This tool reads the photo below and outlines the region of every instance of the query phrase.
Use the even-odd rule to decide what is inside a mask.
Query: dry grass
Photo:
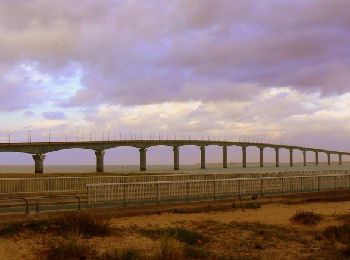
[[[311,211],[306,211],[302,210],[304,211],[297,211],[290,219],[290,221],[297,224],[306,225],[316,225],[320,223],[322,219],[322,218],[320,214],[317,214]]]
[[[29,231],[37,233],[43,233],[54,232],[59,234],[63,234],[72,233],[76,235],[82,235],[86,237],[97,236],[104,236],[110,234],[113,230],[110,224],[110,217],[106,216],[99,215],[95,215],[82,212],[70,212],[62,215],[58,217],[45,220],[32,220],[27,222],[3,224],[0,228],[0,236],[11,236],[19,233],[25,231]]]
[[[38,257],[42,259],[53,260],[79,259],[93,259],[96,254],[96,251],[90,247],[86,241],[82,241],[74,238],[66,239],[57,239],[51,240],[47,242],[45,247],[42,251],[38,252]]]
[[[153,259],[257,259],[261,258],[266,259],[349,259],[350,227],[348,210],[350,203],[328,204],[321,210],[321,204],[317,207],[304,204],[299,206],[277,205],[255,209],[245,208],[222,212],[214,212],[190,214],[158,214],[143,216],[116,219],[112,222],[106,217],[70,213],[48,221],[34,221],[4,226],[0,231],[4,236],[0,239],[0,256],[4,259],[19,259],[4,254],[1,250],[7,250],[4,241],[23,245],[25,241],[34,241],[33,252],[40,248],[40,258],[53,259]],[[308,212],[318,212],[324,220],[320,225],[295,225],[290,223],[290,218],[294,217],[297,210]],[[340,214],[334,216],[334,209]]]
[[[142,235],[150,237],[154,239],[164,238],[173,238],[179,241],[179,242],[183,242],[191,245],[195,244],[199,241],[208,240],[204,236],[197,232],[180,226],[162,228],[157,226],[149,226],[151,227],[143,228],[140,227],[136,229]]]

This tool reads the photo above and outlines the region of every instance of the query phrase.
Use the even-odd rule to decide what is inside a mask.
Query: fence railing
[[[228,179],[200,180],[168,181],[126,183],[92,184],[87,184],[88,205],[105,204],[127,205],[129,204],[174,202],[204,200],[212,200],[255,195],[281,194],[320,191],[342,189],[346,189],[350,188],[350,174],[345,174],[341,175],[329,175],[309,176],[287,177],[244,178]]]
[[[53,177],[31,178],[0,178],[0,194],[19,193],[50,192],[79,191],[85,191],[87,184],[110,183],[115,183],[156,182],[163,181],[179,182],[197,180],[215,180],[224,179],[247,178],[277,177],[288,176],[306,176],[325,175],[346,174],[350,174],[350,171],[346,170],[325,170],[321,171],[294,171],[276,172],[254,173],[239,173],[195,174],[183,174],[161,175],[147,175],[125,176],[104,176],[82,177]]]

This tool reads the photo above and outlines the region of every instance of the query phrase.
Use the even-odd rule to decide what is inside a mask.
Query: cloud
[[[65,113],[61,111],[48,111],[50,112],[45,112],[42,114],[45,119],[54,120],[61,120],[66,119]]]
[[[347,13],[350,4],[347,0],[294,2],[286,1],[250,1],[215,1],[205,0],[164,2],[156,1],[85,1],[79,5],[70,1],[49,2],[41,0],[26,1],[9,1],[0,6],[0,58],[3,63],[10,64],[26,61],[35,61],[38,65],[38,70],[54,77],[80,69],[82,74],[81,81],[82,87],[71,100],[65,101],[62,105],[91,106],[102,104],[122,104],[127,105],[148,104],[184,100],[213,101],[240,98],[243,87],[250,93],[252,85],[257,88],[289,87],[308,92],[319,92],[323,95],[332,95],[346,92],[349,88],[350,51],[349,36],[350,19]]]

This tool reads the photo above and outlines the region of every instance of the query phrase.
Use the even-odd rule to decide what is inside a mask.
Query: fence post
[[[320,176],[317,176],[318,184],[318,192],[320,192]]]
[[[160,202],[160,192],[159,181],[158,183],[157,181],[156,186],[157,192],[156,190],[157,194],[157,204],[161,203]]]
[[[338,189],[337,188],[336,177],[338,176],[334,176],[334,190]]]
[[[302,177],[298,177],[300,178],[300,192],[303,192],[303,178]]]
[[[186,185],[186,201],[189,202],[190,201],[189,198],[189,183],[187,180]]]
[[[214,178],[213,183],[213,190],[214,200],[216,200],[216,181]]]
[[[284,177],[281,178],[282,182],[282,194],[284,194]]]
[[[238,193],[240,199],[241,197],[241,181],[239,178],[238,182],[238,186],[239,188]]]
[[[127,186],[126,188],[127,184],[125,183],[122,185],[124,186],[123,193],[123,202],[125,208],[127,205]]]
[[[260,187],[261,191],[261,196],[264,196],[264,186],[262,185],[264,185],[262,177],[260,180],[261,180],[260,186],[262,187]]]

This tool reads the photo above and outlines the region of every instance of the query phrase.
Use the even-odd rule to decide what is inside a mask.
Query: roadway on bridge
[[[308,166],[304,167],[302,163],[295,163],[294,167],[290,167],[288,163],[281,164],[279,168],[275,167],[274,163],[266,163],[264,168],[260,168],[258,163],[248,163],[247,168],[242,168],[241,163],[229,163],[227,168],[222,168],[222,164],[207,164],[207,169],[200,169],[200,165],[181,165],[180,170],[175,172],[173,169],[173,165],[149,165],[147,171],[143,173],[149,174],[174,173],[178,174],[181,173],[241,173],[270,172],[293,171],[316,170],[350,170],[350,162],[344,162],[343,165],[338,165],[335,161],[330,167],[326,163],[322,163],[318,166],[314,166],[311,162]],[[101,175],[101,173],[96,173],[96,165],[46,165],[44,171],[50,175],[55,173],[60,174],[68,173],[75,174],[90,174]],[[0,165],[0,177],[25,177],[34,175],[33,172],[33,165]],[[140,174],[139,165],[128,165],[124,166],[120,165],[105,165],[105,174],[113,173],[118,174]],[[44,174],[43,177],[47,175]]]

